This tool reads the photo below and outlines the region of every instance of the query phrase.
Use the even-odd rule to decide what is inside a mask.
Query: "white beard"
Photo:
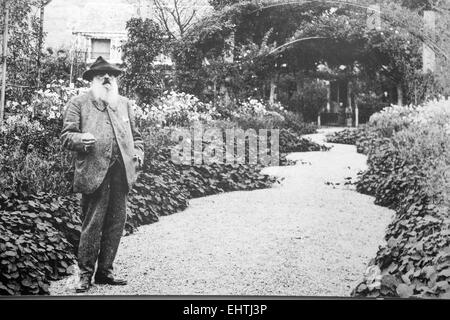
[[[116,80],[114,79],[110,79],[110,85],[108,86],[103,85],[103,80],[93,79],[91,86],[91,89],[94,96],[96,100],[101,100],[111,105],[116,103],[118,99],[119,95],[118,90],[118,85]]]

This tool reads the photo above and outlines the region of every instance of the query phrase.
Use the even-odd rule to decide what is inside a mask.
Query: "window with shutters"
[[[101,55],[104,59],[109,60],[110,59],[111,51],[111,40],[109,39],[93,39],[95,38],[91,39],[91,59],[97,59]]]

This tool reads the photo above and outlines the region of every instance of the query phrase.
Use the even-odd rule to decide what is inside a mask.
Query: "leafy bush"
[[[326,137],[326,141],[330,143],[356,145],[357,140],[360,136],[361,134],[361,130],[359,129],[347,129],[340,131],[329,134]]]
[[[150,173],[142,173],[132,190],[129,199],[128,205],[127,220],[125,228],[128,234],[133,232],[138,226],[153,223],[159,221],[159,216],[169,215],[184,210],[188,205],[188,196],[182,187],[178,185],[172,180],[166,180],[160,176]],[[178,173],[176,176],[171,178],[179,179]]]
[[[163,90],[162,83],[162,78],[163,74],[155,68],[153,61],[162,51],[165,45],[164,35],[157,23],[150,19],[132,18],[126,22],[127,35],[128,34],[126,43],[122,47],[125,66],[125,72],[122,78],[125,94],[129,96],[134,95],[140,103],[151,103],[154,99],[160,95]]]
[[[80,223],[76,216],[77,206],[74,201],[43,194],[32,196],[25,194],[18,194],[14,192],[4,192],[0,196],[0,294],[48,294],[49,280],[56,280],[69,274],[69,266],[73,264],[75,257],[73,253],[73,245],[68,241],[77,242],[76,236]]]
[[[280,129],[280,135],[279,139],[280,151],[282,153],[298,152],[315,151],[328,151],[330,148],[324,145],[321,145],[311,141],[311,140],[304,138],[297,134],[292,130],[288,129]]]
[[[301,91],[296,92],[292,95],[287,103],[290,107],[290,109],[301,113],[304,119],[308,121],[314,121],[317,119],[317,115],[326,107],[327,101],[327,90],[326,85],[322,82],[313,80],[305,82]]]
[[[450,119],[450,112],[447,102],[431,102],[425,106],[415,108],[411,111],[404,108],[388,111],[392,118],[385,113],[374,115],[371,129],[373,136],[368,152],[368,170],[361,174],[357,183],[357,191],[375,196],[375,203],[393,208],[396,212],[394,220],[389,226],[385,238],[388,244],[380,248],[363,281],[353,290],[353,295],[374,297],[383,296],[450,298],[450,228],[448,195],[450,188],[450,181],[448,174],[450,168],[448,124]],[[385,119],[388,123],[381,123]]]
[[[289,129],[300,135],[316,133],[317,129],[317,125],[305,123],[302,116],[298,113],[288,111],[279,103],[270,104],[261,100],[250,98],[244,101],[239,101],[235,104],[228,106],[219,105],[216,110],[220,115],[220,119],[226,119],[235,124],[235,126],[245,130],[250,129],[258,130],[261,129]]]
[[[30,193],[45,192],[51,192],[59,194],[66,194],[70,192],[70,180],[72,176],[70,161],[70,155],[62,149],[56,134],[58,126],[54,121],[48,122],[51,124],[44,126],[41,122],[28,120],[28,118],[21,116],[12,116],[6,120],[5,124],[0,131],[0,165],[2,169],[0,172],[0,192],[7,188],[21,192],[25,191]]]
[[[311,134],[317,133],[317,125],[313,123],[308,123],[304,122],[303,117],[298,113],[293,112],[289,111],[285,111],[283,114],[285,120],[283,124],[282,128],[289,129],[291,129],[298,134],[302,135]]]
[[[376,131],[383,137],[390,138],[395,133],[409,126],[413,119],[418,113],[418,107],[414,106],[397,106],[393,105],[383,109],[379,112],[372,115],[369,120],[369,126],[372,130]]]
[[[47,83],[64,80],[68,82],[70,81],[70,76],[76,79],[82,76],[82,74],[87,68],[84,54],[80,52],[69,52],[68,50],[63,48],[56,50],[52,48],[47,48],[41,58],[41,78]]]

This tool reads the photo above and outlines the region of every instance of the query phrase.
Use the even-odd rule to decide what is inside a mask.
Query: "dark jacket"
[[[144,147],[142,138],[135,126],[135,121],[132,104],[126,97],[120,96],[116,105],[109,105],[103,113],[94,106],[95,98],[90,90],[86,93],[72,98],[68,103],[65,110],[63,128],[61,134],[61,140],[64,147],[76,152],[73,192],[88,194],[93,193],[103,181],[109,167],[111,159],[113,138],[115,137],[121,153],[126,172],[128,187],[131,188],[137,177],[136,169],[137,161],[132,159],[134,154],[139,155],[143,160],[144,152]],[[93,134],[96,140],[93,150],[87,153],[84,152],[80,134],[88,132]]]

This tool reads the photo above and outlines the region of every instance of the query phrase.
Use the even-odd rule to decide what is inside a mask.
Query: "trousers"
[[[126,220],[126,207],[128,192],[128,187],[125,170],[123,162],[117,160],[108,170],[103,182],[95,192],[91,194],[83,194],[81,200],[81,208],[83,221],[78,251],[78,263],[80,271],[80,276],[92,277],[95,270],[95,265],[97,262],[97,274],[108,276],[113,274],[113,263],[117,252],[124,228]]]

